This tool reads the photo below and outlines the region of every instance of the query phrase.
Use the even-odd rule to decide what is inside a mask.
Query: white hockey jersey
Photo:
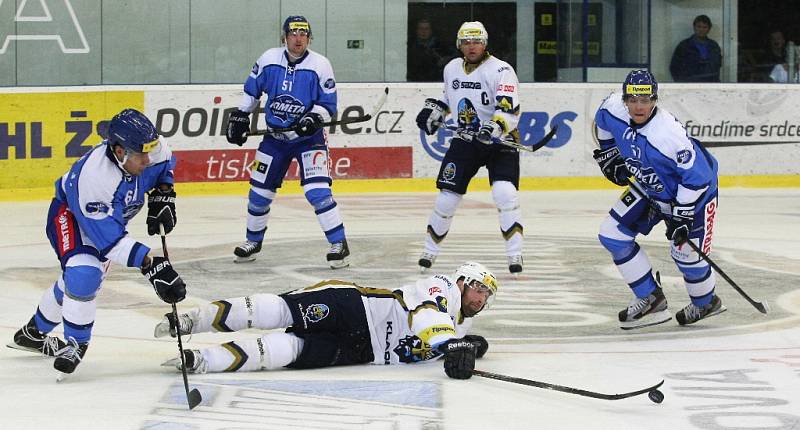
[[[452,59],[446,66],[443,73],[444,77],[444,88],[442,101],[448,106],[459,128],[475,130],[479,128],[482,121],[493,120],[499,123],[503,129],[504,136],[517,128],[520,107],[518,92],[519,82],[514,69],[507,63],[495,57],[490,55],[473,72],[467,73],[465,69],[465,60],[461,58]]]
[[[410,363],[435,359],[442,355],[434,348],[441,343],[453,338],[460,338],[466,335],[472,324],[472,318],[465,318],[461,313],[461,293],[456,283],[452,278],[442,275],[436,275],[416,282],[396,290],[374,289],[361,287],[370,332],[375,364],[389,364]]]

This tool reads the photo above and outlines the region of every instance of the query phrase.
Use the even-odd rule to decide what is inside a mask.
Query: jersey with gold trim
[[[518,93],[519,82],[514,70],[508,63],[490,55],[476,69],[468,74],[465,69],[465,60],[461,58],[452,59],[446,66],[443,73],[444,81],[443,102],[448,106],[459,128],[478,130],[482,121],[494,120],[502,126],[504,135],[516,129],[519,119],[519,113],[520,105]]]
[[[362,291],[375,359],[374,364],[387,364],[410,363],[435,359],[442,355],[434,348],[443,342],[466,335],[472,323],[472,318],[464,318],[461,313],[461,293],[455,281],[448,276],[436,275],[395,290],[366,289]],[[381,294],[389,291],[391,295]]]

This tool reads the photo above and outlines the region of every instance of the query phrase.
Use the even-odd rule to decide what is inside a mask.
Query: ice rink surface
[[[0,428],[84,429],[474,429],[800,429],[800,189],[721,189],[712,258],[755,300],[769,302],[772,312],[762,316],[718,276],[717,291],[729,311],[689,327],[680,327],[674,321],[632,332],[619,330],[615,317],[632,296],[596,238],[598,226],[620,191],[521,192],[525,237],[525,274],[515,279],[508,275],[496,213],[489,192],[466,195],[432,272],[451,273],[463,260],[480,260],[499,275],[500,289],[495,305],[476,319],[474,332],[488,338],[491,347],[477,369],[610,394],[645,388],[664,379],[665,402],[655,405],[645,395],[617,401],[600,400],[477,377],[462,382],[445,377],[441,362],[398,366],[369,365],[301,371],[288,370],[235,374],[189,375],[190,385],[202,391],[203,403],[191,412],[187,410],[180,373],[159,363],[178,355],[176,341],[152,338],[153,327],[170,308],[159,300],[138,271],[114,266],[101,291],[93,338],[85,359],[73,376],[58,384],[51,359],[0,347]],[[327,245],[309,205],[301,195],[279,195],[272,209],[265,248],[253,264],[233,264],[232,248],[243,239],[246,202],[244,196],[178,197],[178,227],[167,239],[172,261],[188,285],[189,297],[178,306],[184,310],[207,301],[261,292],[282,292],[331,278],[388,289],[419,277],[416,264],[435,193],[337,194],[352,253],[350,268],[331,271],[324,262]],[[0,203],[4,226],[0,247],[0,336],[5,344],[34,312],[41,294],[59,275],[58,265],[43,231],[48,202]],[[679,274],[671,261],[662,226],[640,241],[661,276],[672,314],[689,302]],[[184,340],[184,346],[195,348],[258,335],[250,331],[233,334],[199,334]],[[161,251],[159,239],[146,236],[142,213],[128,227],[132,235]]]

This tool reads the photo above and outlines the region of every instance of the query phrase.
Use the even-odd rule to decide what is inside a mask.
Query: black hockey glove
[[[602,172],[610,182],[620,186],[626,186],[630,184],[629,178],[631,174],[620,154],[617,146],[613,146],[604,150],[598,149],[594,150],[593,157],[600,167]]]
[[[147,231],[149,235],[155,235],[160,233],[159,225],[163,225],[165,234],[169,234],[173,229],[177,222],[175,204],[176,192],[171,188],[167,191],[163,191],[157,187],[149,192],[148,200]]]
[[[153,286],[160,299],[167,303],[177,303],[184,299],[186,294],[185,283],[175,271],[172,267],[169,261],[162,257],[153,257],[149,266],[141,268],[141,272],[145,277]]]
[[[227,127],[226,134],[227,141],[232,144],[235,144],[241,146],[247,141],[247,134],[250,130],[250,114],[240,110],[236,110],[230,114]]]
[[[444,354],[444,368],[445,372],[450,378],[459,379],[468,379],[472,377],[472,372],[475,366],[476,348],[473,343],[465,339],[451,339],[439,345],[438,350]]]
[[[317,132],[323,125],[323,121],[322,116],[316,113],[310,112],[301,117],[297,124],[296,133],[300,136],[310,136]]]
[[[444,112],[446,112],[448,108],[446,104],[436,99],[428,98],[426,100],[423,108],[416,117],[416,122],[419,128],[424,131],[428,135],[434,135],[442,123]]]
[[[666,235],[667,238],[673,241],[674,245],[679,246],[687,242],[689,234],[692,228],[694,218],[695,210],[693,205],[672,205],[672,218],[666,221],[667,228]]]
[[[481,126],[475,138],[479,142],[487,145],[492,144],[494,139],[499,139],[502,134],[502,128],[497,122],[489,120],[491,121],[484,121]]]
[[[488,350],[488,342],[483,336],[477,335],[465,335],[463,339],[472,343],[476,348],[476,358],[482,358]]]

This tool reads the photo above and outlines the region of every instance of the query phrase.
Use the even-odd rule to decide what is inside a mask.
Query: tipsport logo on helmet
[[[653,93],[652,89],[652,85],[637,85],[631,84],[626,86],[627,94],[632,95],[652,95]]]
[[[283,94],[274,99],[269,105],[270,112],[276,117],[284,121],[297,118],[305,112],[305,107],[303,103],[291,95]]]

